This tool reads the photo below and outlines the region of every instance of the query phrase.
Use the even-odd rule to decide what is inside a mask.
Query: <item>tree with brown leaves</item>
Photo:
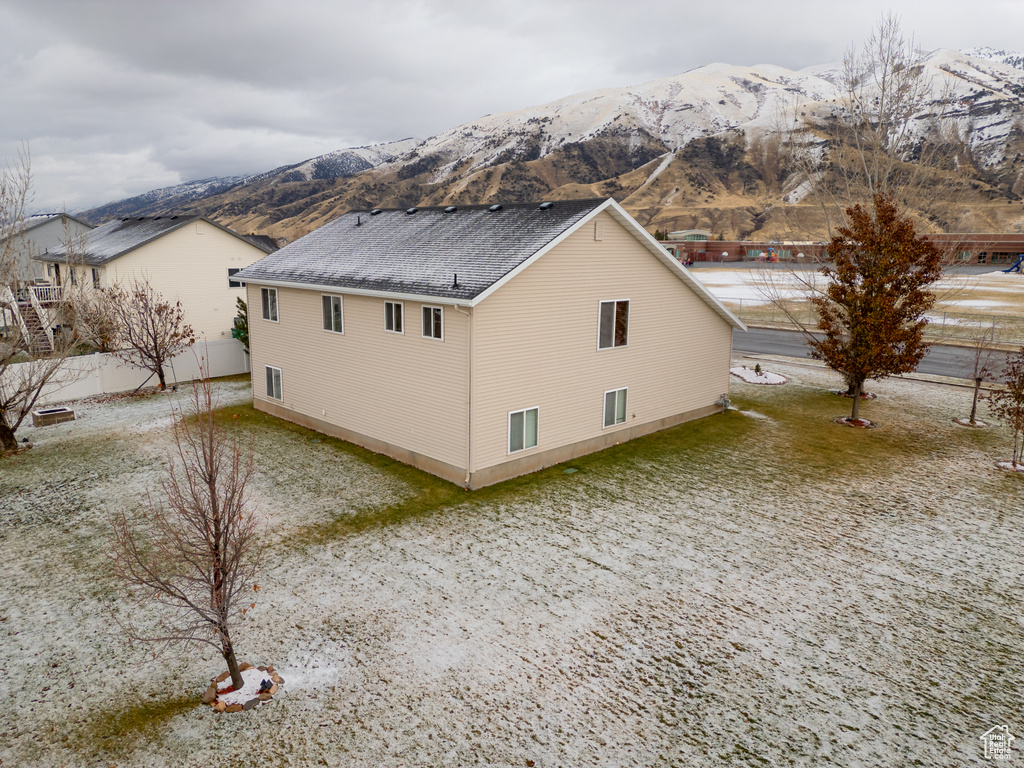
[[[150,371],[158,377],[160,391],[166,389],[165,366],[176,356],[191,346],[196,341],[193,329],[186,321],[185,312],[180,301],[173,302],[165,299],[144,277],[132,282],[127,288],[116,284],[104,290],[118,338],[114,347],[116,355],[128,364]]]
[[[828,280],[825,289],[810,299],[818,315],[818,327],[825,337],[808,337],[811,354],[842,375],[853,400],[852,421],[859,422],[859,403],[865,381],[914,371],[930,346],[922,339],[927,320],[924,315],[934,305],[935,297],[928,289],[941,276],[941,254],[926,238],[918,237],[911,221],[902,216],[894,200],[887,195],[879,193],[874,196],[873,210],[866,210],[859,205],[846,210],[849,226],[840,227],[828,246],[828,253],[833,263],[818,270]]]
[[[119,611],[118,621],[131,639],[167,644],[175,642],[210,644],[219,650],[226,662],[235,690],[243,686],[231,633],[247,610],[253,606],[260,552],[258,523],[248,497],[248,484],[254,472],[253,453],[242,448],[236,431],[229,434],[217,423],[211,383],[206,379],[193,382],[189,412],[176,412],[173,427],[174,444],[160,500],[150,496],[138,518],[131,518],[123,511],[113,519],[112,564],[115,577],[127,587],[139,610]],[[159,610],[159,628],[153,632],[145,631],[132,617],[149,615],[154,604]]]

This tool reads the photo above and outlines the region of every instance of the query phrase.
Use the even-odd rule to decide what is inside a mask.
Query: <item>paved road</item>
[[[734,331],[734,351],[781,355],[793,357],[809,357],[808,349],[800,332],[772,329],[752,328],[746,332]],[[933,345],[918,368],[919,372],[928,374],[971,379],[973,370],[973,352],[962,347]],[[998,356],[995,365],[997,371],[1003,365],[1005,353],[996,352],[994,356]]]

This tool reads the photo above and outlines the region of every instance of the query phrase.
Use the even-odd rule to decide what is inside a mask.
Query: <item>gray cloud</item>
[[[0,157],[13,158],[19,141],[30,141],[34,162],[37,207],[76,209],[196,178],[258,172],[343,147],[433,134],[488,113],[523,108],[582,90],[634,84],[716,61],[740,64],[769,63],[795,68],[837,60],[850,45],[863,39],[886,10],[895,10],[923,48],[985,46],[1013,49],[1024,22],[1024,4],[1016,0],[977,0],[966,15],[961,3],[864,0],[855,5],[806,0],[723,0],[716,4],[655,0],[518,0],[512,4],[475,0],[383,0],[339,3],[308,0],[229,0],[160,4],[123,0],[8,0],[0,9]]]

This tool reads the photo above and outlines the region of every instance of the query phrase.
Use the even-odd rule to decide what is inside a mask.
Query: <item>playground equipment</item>
[[[1024,253],[1018,255],[1016,261],[1008,268],[1001,271],[1004,273],[1009,273],[1016,272],[1020,274],[1024,274]]]

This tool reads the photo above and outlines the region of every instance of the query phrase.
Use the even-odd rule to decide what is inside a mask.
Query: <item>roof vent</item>
[[[374,209],[370,211],[370,216],[375,216],[380,214],[381,213],[382,213],[381,209],[377,208]]]
[[[444,213],[453,213],[457,211],[457,206],[449,206],[444,209]]]
[[[503,205],[499,204],[494,204],[488,208],[489,213],[490,212],[496,212],[502,210]]]
[[[539,210],[548,210],[552,208],[553,206],[553,202],[542,202],[539,206]]]
[[[417,213],[419,209],[416,207],[412,207],[408,209],[407,208],[406,213],[407,215],[411,215]]]

